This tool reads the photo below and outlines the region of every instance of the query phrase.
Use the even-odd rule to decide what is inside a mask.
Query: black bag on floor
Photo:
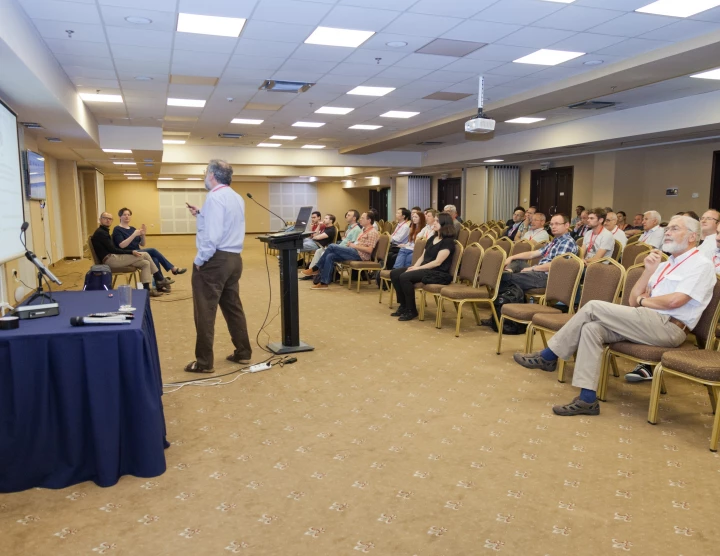
[[[520,287],[513,283],[507,283],[501,286],[494,305],[498,315],[500,317],[503,305],[514,303],[525,303],[525,297],[524,292]],[[503,334],[512,335],[524,334],[527,327],[526,325],[506,320],[503,328]],[[498,330],[493,319],[492,328],[495,332]]]
[[[102,265],[93,265],[85,276],[83,291],[102,290],[108,290],[112,289],[112,273],[109,266],[100,264]]]

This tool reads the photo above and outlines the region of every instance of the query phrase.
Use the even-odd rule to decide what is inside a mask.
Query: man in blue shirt
[[[252,353],[245,316],[239,294],[239,282],[242,272],[242,252],[245,233],[244,200],[230,188],[233,170],[231,165],[221,160],[210,160],[205,177],[205,187],[209,192],[202,209],[188,205],[191,214],[197,217],[197,233],[196,237],[197,253],[194,262],[192,285],[194,313],[197,336],[195,354],[197,359],[184,367],[187,372],[213,373],[213,352],[214,328],[218,304],[227,323],[235,351],[226,358],[234,363],[249,364]]]

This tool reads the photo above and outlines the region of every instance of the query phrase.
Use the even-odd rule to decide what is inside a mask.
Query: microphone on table
[[[277,214],[273,212],[269,209],[261,204],[253,198],[253,197],[250,193],[246,193],[246,196],[255,202],[255,203],[268,212],[273,215],[280,219],[287,228],[289,226],[287,222],[281,217]]]
[[[61,286],[62,282],[40,261],[34,253],[27,248],[24,236],[29,226],[29,222],[23,222],[21,229],[20,239],[26,251],[25,256],[32,264],[36,266],[40,273],[44,274],[48,279]]]
[[[127,319],[124,317],[103,317],[99,318],[95,317],[81,317],[77,316],[70,318],[70,324],[73,326],[80,326],[104,324],[131,324],[131,319]]]

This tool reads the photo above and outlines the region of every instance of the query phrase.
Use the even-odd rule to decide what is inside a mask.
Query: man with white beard
[[[536,353],[514,354],[515,361],[526,368],[555,371],[558,358],[568,360],[577,352],[572,385],[581,388],[580,395],[568,404],[553,407],[554,413],[562,416],[585,415],[598,415],[600,411],[596,396],[600,374],[603,349],[606,344],[622,341],[672,348],[685,342],[687,332],[694,328],[711,299],[716,280],[713,264],[696,249],[700,234],[700,222],[685,216],[675,216],[664,231],[662,249],[671,255],[669,261],[661,262],[661,251],[653,250],[645,260],[645,270],[633,288],[630,297],[630,307],[599,301],[589,301],[548,343],[548,348]]]

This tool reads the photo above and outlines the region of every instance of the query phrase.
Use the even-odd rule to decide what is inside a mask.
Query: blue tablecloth
[[[162,381],[154,326],[147,292],[135,290],[132,303],[138,308],[132,325],[71,327],[70,316],[84,316],[90,313],[118,310],[117,294],[111,299],[106,291],[60,292],[53,295],[60,305],[60,316],[21,321],[19,330],[0,331],[0,492],[14,492],[34,487],[63,488],[89,479],[101,486],[112,486],[125,474],[152,478],[165,472],[165,424],[162,403]]]

